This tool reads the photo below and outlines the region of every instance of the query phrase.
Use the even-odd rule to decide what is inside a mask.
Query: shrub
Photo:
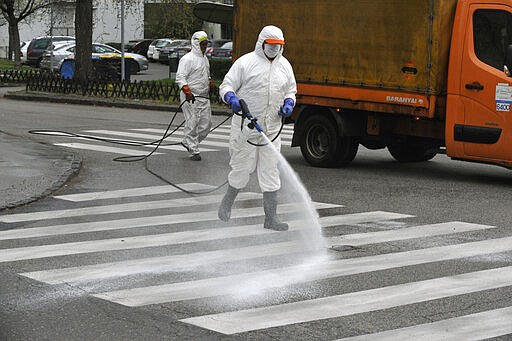
[[[210,60],[210,67],[211,75],[212,79],[216,80],[220,80],[222,81],[232,64],[232,60]]]

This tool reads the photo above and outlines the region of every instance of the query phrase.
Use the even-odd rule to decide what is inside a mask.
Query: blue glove
[[[232,92],[227,92],[224,97],[225,102],[229,105],[234,112],[239,112],[241,111],[241,107],[239,98]]]
[[[279,114],[280,116],[287,117],[291,116],[294,106],[294,102],[292,99],[288,98],[287,97],[284,101],[283,107],[282,105],[279,112]]]

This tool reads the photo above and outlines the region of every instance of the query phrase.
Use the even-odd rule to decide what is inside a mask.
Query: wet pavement
[[[75,174],[79,171],[81,160],[78,154],[67,152],[62,149],[10,135],[0,131],[0,193],[0,211],[26,204],[44,197],[56,191],[61,187]]]
[[[43,198],[53,193],[63,186],[68,180],[78,173],[81,166],[81,159],[79,153],[73,153],[58,147],[32,141],[28,139],[10,135],[3,131],[0,126],[0,211],[17,207]],[[116,102],[101,99],[78,97],[74,98],[57,96],[53,94],[29,93],[22,91],[25,87],[13,88],[0,88],[0,97],[21,100],[44,101],[67,103],[114,106],[135,108],[142,107],[151,110],[176,110],[178,106],[152,103]],[[226,115],[227,109],[212,106],[212,115]]]

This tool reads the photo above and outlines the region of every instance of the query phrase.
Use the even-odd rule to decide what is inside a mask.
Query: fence
[[[160,81],[152,81],[114,82],[102,80],[88,80],[82,81],[74,79],[63,79],[59,76],[55,74],[47,73],[36,70],[9,70],[2,72],[0,70],[0,81],[5,83],[16,82],[18,83],[25,82],[27,91],[37,91],[49,93],[68,94],[109,98],[121,98],[149,100],[180,102],[180,89],[176,83],[172,83]],[[221,103],[218,94],[218,89],[215,89],[214,93],[210,94],[211,101],[217,103]]]
[[[29,78],[38,76],[42,72],[38,70],[26,69],[7,69],[5,70],[0,70],[0,83],[4,84],[7,83],[26,83]]]

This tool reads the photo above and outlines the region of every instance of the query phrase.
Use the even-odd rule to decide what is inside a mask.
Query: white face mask
[[[278,54],[281,48],[281,45],[279,44],[265,44],[264,47],[264,51],[265,55],[269,58],[275,58]]]

